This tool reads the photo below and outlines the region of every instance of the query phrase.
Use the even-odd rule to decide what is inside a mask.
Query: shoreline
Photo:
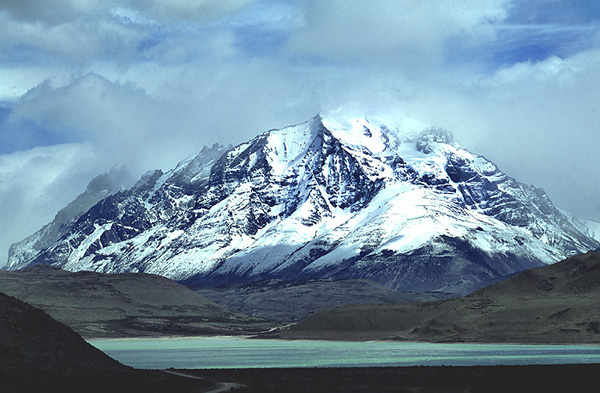
[[[389,339],[391,340],[379,339],[364,339],[366,340],[352,339],[294,338],[276,337],[263,337],[255,335],[231,335],[199,336],[157,335],[155,336],[115,337],[83,337],[85,341],[91,343],[100,341],[104,342],[123,341],[135,341],[154,340],[158,341],[179,340],[196,340],[225,339],[242,341],[247,340],[283,341],[286,342],[300,341],[313,342],[344,342],[365,343],[369,342],[427,344],[464,344],[487,345],[521,345],[544,346],[577,346],[600,347],[600,343],[593,343],[587,342],[583,343],[567,342],[529,342],[507,341],[425,341],[405,340]]]
[[[170,336],[146,336],[124,337],[83,337],[84,341],[91,343],[101,341],[111,342],[114,341],[132,341],[155,340],[159,341],[162,340],[166,341],[171,340],[190,340],[213,339],[237,339],[242,340],[251,339],[252,335],[229,335],[207,336],[180,336],[176,335]]]

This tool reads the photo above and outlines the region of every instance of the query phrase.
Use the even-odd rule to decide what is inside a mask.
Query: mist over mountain
[[[38,231],[20,242],[12,245],[9,249],[9,257],[21,252],[25,252],[24,256],[19,254],[18,258],[23,259],[28,259],[34,256],[26,253],[48,247],[62,237],[76,220],[98,202],[107,197],[117,192],[127,189],[134,183],[134,179],[125,166],[112,168],[109,172],[97,176],[89,182],[84,192],[79,195],[70,203],[58,212],[53,220]]]
[[[543,189],[525,185],[505,175],[493,162],[459,147],[448,130],[431,128],[413,135],[379,121],[317,116],[305,123],[265,132],[233,148],[215,145],[185,160],[166,173],[159,170],[146,173],[132,188],[107,195],[83,214],[61,224],[61,230],[48,237],[46,228],[10,248],[9,270],[39,264],[47,264],[69,270],[88,270],[108,273],[131,272],[154,273],[187,283],[214,285],[256,281],[264,279],[333,278],[368,278],[397,290],[465,293],[518,271],[547,264],[600,247],[594,227],[583,220],[576,222],[554,206]]]

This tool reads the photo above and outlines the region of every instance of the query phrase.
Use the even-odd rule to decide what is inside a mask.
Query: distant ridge
[[[516,275],[504,281],[488,286],[465,297],[435,302],[348,306],[320,311],[302,321],[280,336],[287,338],[373,339],[432,341],[550,343],[600,343],[600,312],[598,306],[600,295],[600,252],[592,252],[572,257],[552,265],[529,270]]]

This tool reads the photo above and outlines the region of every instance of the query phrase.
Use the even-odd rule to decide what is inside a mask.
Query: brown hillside
[[[600,343],[600,252],[594,252],[570,258],[556,264],[522,272],[505,281],[494,284],[464,297],[435,302],[370,305],[366,304],[324,310],[316,313],[281,334],[285,338],[375,339],[430,341],[554,343]]]
[[[20,299],[46,311],[49,315],[87,337],[143,336],[160,334],[175,335],[230,334],[261,331],[272,327],[266,321],[226,309],[185,287],[161,276],[145,274],[103,274],[91,272],[70,272],[46,266],[37,266],[21,271],[0,271],[0,291]]]

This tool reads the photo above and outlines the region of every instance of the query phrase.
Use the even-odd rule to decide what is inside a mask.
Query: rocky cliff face
[[[418,291],[439,290],[463,293],[520,270],[558,261],[564,257],[598,247],[600,243],[580,231],[565,214],[556,209],[543,190],[522,184],[502,173],[493,163],[454,145],[451,133],[440,129],[429,129],[415,137],[403,136],[401,132],[364,119],[347,122],[316,117],[305,123],[263,133],[252,140],[230,149],[215,144],[166,173],[155,171],[147,173],[130,189],[105,197],[68,226],[54,243],[32,248],[28,243],[15,246],[8,267],[14,269],[37,264],[48,264],[71,270],[89,270],[103,272],[145,272],[163,275],[180,281],[213,284],[254,281],[267,278],[291,279],[306,278],[370,278],[394,289]]]

